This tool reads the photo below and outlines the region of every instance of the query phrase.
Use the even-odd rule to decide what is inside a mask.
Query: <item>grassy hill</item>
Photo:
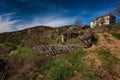
[[[79,29],[74,26],[69,25],[71,26],[57,28],[53,28],[44,26],[38,26],[31,28],[25,29],[20,31],[3,33],[0,34],[0,80],[119,80],[120,78],[120,50],[119,52],[120,46],[120,24],[115,24],[110,26],[110,28],[97,28],[91,29],[95,32],[96,38],[99,40],[91,46],[93,47],[87,48],[81,48],[81,44],[71,50],[70,52],[60,52],[62,53],[56,56],[47,55],[38,53],[32,50],[32,47],[42,45],[62,45],[61,40],[61,35],[59,35],[65,31],[74,30],[78,31]],[[75,40],[77,39],[71,39],[64,43],[64,45],[80,44],[78,43],[80,42]]]
[[[20,31],[12,32],[1,33],[0,36],[0,54],[2,54],[9,53],[11,50],[16,49],[17,45],[23,44],[24,45],[28,47],[31,47],[36,45],[45,44],[52,44],[54,42],[55,44],[54,36],[52,35],[56,35],[57,36],[56,30],[54,28],[43,26],[35,26],[37,27],[25,29]]]

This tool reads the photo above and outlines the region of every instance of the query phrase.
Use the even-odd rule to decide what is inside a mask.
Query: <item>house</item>
[[[116,20],[114,19],[116,19],[115,16],[110,13],[105,15],[104,15],[97,18],[91,21],[91,28],[96,27],[98,27],[104,25],[109,25],[114,24]]]
[[[69,31],[62,33],[61,38],[62,36],[62,42],[64,42],[68,40],[73,38],[77,38],[79,35],[80,34],[76,31]]]

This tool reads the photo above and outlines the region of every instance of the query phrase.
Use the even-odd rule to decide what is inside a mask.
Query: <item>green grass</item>
[[[111,53],[109,49],[104,47],[105,48],[102,48],[98,49],[99,58],[101,59],[102,63],[102,68],[110,74],[108,75],[114,76],[118,76],[118,74],[117,74],[113,71],[111,70],[113,70],[113,66],[116,64],[119,64],[116,62],[120,61],[119,59],[118,59],[113,55]]]
[[[36,70],[37,72],[41,72],[47,74],[48,76],[43,80],[62,80],[68,77],[71,77],[73,74],[73,70],[65,64],[64,59],[65,61],[65,57],[59,57],[58,59],[51,61],[48,62],[42,66],[37,68]]]
[[[15,49],[11,50],[10,51],[3,54],[0,54],[0,57],[27,57],[31,51],[30,48],[26,47],[27,46],[17,45],[17,47]],[[7,48],[8,47],[4,48],[7,49]]]
[[[64,64],[59,64],[54,66],[53,66],[49,69],[48,74],[50,74],[48,78],[48,80],[62,80],[73,75],[73,73],[72,69],[71,69]]]
[[[103,35],[105,39],[108,43],[112,43],[112,41],[113,40],[109,39],[109,36],[105,34],[103,34]]]
[[[55,60],[47,62],[47,63],[42,66],[40,66],[35,70],[38,72],[43,73],[49,75],[43,80],[63,80],[72,76],[73,76],[75,71],[79,72],[80,73],[81,73],[82,80],[95,80],[99,78],[99,74],[95,71],[92,70],[91,67],[86,67],[85,62],[86,61],[82,58],[88,54],[88,53],[83,51],[80,49],[74,49],[70,54],[66,55],[63,56],[63,55],[57,57]]]
[[[118,59],[114,57],[111,53],[109,49],[104,47],[105,48],[102,48],[98,49],[99,58],[102,60],[103,67],[106,69],[110,69],[111,66],[116,63],[117,60]]]
[[[120,33],[114,33],[116,32],[112,33],[111,33],[113,37],[118,38],[116,39],[120,39]]]
[[[15,57],[19,56],[17,57],[23,57],[28,56],[29,52],[30,54],[30,49],[27,47],[20,45],[18,45],[16,49],[15,49],[13,53],[10,54],[11,58],[12,56],[14,57],[17,56]]]
[[[96,34],[95,37],[97,39],[93,42],[96,46],[99,39],[99,35]]]
[[[119,30],[120,28],[120,23],[115,23],[117,24],[112,24],[111,27],[113,29]]]
[[[70,56],[69,57],[69,61],[72,63],[73,67],[72,68],[73,70],[78,72],[81,73],[82,80],[95,80],[99,78],[99,74],[95,71],[94,72],[91,68],[92,65],[88,67],[86,66],[85,61],[83,58],[85,56],[89,54],[89,53],[86,52],[81,50],[74,50]]]

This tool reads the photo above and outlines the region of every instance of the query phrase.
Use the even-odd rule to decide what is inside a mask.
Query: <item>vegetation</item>
[[[80,27],[82,23],[81,24],[81,19],[77,18],[79,19],[76,19],[74,23],[76,25],[74,26]]]
[[[120,33],[114,33],[116,32],[112,33],[111,33],[113,37],[118,38],[116,39],[120,39]]]
[[[120,15],[120,0],[118,0],[117,5],[115,8],[115,15],[116,13],[119,17]]]
[[[30,53],[30,49],[27,47],[20,45],[18,45],[17,48],[10,53],[8,54],[11,56],[15,56],[24,57],[29,55]]]
[[[117,71],[114,72],[113,67],[113,66],[117,66],[120,61],[118,58],[117,58],[112,54],[111,53],[109,49],[105,47],[103,48],[98,49],[99,58],[100,58],[102,62],[102,66],[104,70],[108,72],[109,76],[118,76]]]
[[[95,80],[99,78],[99,74],[96,72],[92,70],[91,71],[91,67],[86,67],[83,57],[86,57],[84,56],[88,54],[88,53],[78,49],[73,50],[69,55],[62,56],[58,56],[55,60],[51,61],[40,67],[40,65],[37,69],[37,72],[38,70],[41,74],[41,72],[48,75],[48,77],[44,79],[47,80],[62,80],[67,79],[75,75],[76,71],[77,73],[81,73],[81,76],[83,80]]]
[[[94,47],[93,47],[87,50],[85,49],[77,48],[81,45],[79,45],[79,41],[76,39],[72,39],[66,42],[65,44],[71,45],[78,44],[76,48],[72,48],[70,52],[61,52],[65,54],[60,54],[56,56],[53,56],[36,53],[37,52],[32,51],[33,46],[44,45],[57,45],[61,43],[61,38],[60,34],[65,31],[69,30],[70,28],[71,27],[66,27],[68,28],[61,28],[56,31],[53,29],[35,28],[37,29],[31,31],[31,33],[28,33],[29,30],[20,31],[20,32],[8,35],[9,34],[4,34],[7,35],[3,37],[3,41],[1,38],[0,41],[0,68],[1,66],[0,73],[0,79],[5,80],[9,79],[10,80],[18,80],[16,79],[23,80],[69,80],[77,76],[77,77],[80,76],[80,79],[83,80],[113,80],[113,78],[109,79],[108,76],[117,77],[115,76],[119,77],[119,65],[118,63],[120,60],[115,57],[111,52],[110,48],[104,47],[105,46],[99,47],[99,46],[103,45],[96,42],[101,40],[100,39],[101,35],[95,34],[96,39],[98,39],[93,43],[96,44],[94,49]],[[115,38],[120,39],[120,33],[116,32],[114,32],[114,29],[119,29],[118,27],[114,28],[115,27],[111,27],[110,32]],[[103,35],[107,42],[111,41],[109,40],[109,36],[108,36],[104,34]],[[99,34],[103,33],[99,32],[102,29],[93,29],[94,33],[97,30]],[[82,37],[84,31],[80,33]],[[117,24],[115,25],[111,25],[114,26],[119,25]],[[71,28],[71,29],[75,30],[75,28]],[[101,66],[99,63],[97,62],[101,62]]]
[[[103,34],[103,35],[105,39],[108,43],[112,43],[112,41],[113,40],[109,39],[109,36],[105,34]]]
[[[98,52],[99,56],[103,63],[103,66],[107,69],[113,64],[114,60],[116,60],[112,54],[111,53],[109,49],[105,47],[106,48],[102,48],[98,49]]]

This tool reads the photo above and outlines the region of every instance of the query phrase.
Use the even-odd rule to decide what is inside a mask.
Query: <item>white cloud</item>
[[[14,14],[12,13],[6,13],[8,14],[0,15],[0,32],[6,32],[13,31],[12,27],[14,27],[12,26],[19,21],[16,20],[11,20],[13,21],[10,20],[12,15]]]
[[[33,21],[26,24],[18,25],[17,28],[19,30],[26,28],[35,26],[42,25],[53,27],[58,27],[69,24],[72,24],[75,19],[73,18],[64,18],[60,16],[56,15],[52,16],[40,17],[33,18],[35,19]]]
[[[15,13],[7,13],[9,14],[0,15],[0,32],[8,32],[16,30],[19,30],[31,27],[42,25],[54,27],[59,27],[64,25],[73,24],[73,23],[75,19],[76,18],[65,18],[60,15],[46,16],[39,17],[35,17],[31,22],[26,23],[22,23],[16,24],[21,21],[17,19],[18,20],[12,20],[12,18],[14,14]]]

